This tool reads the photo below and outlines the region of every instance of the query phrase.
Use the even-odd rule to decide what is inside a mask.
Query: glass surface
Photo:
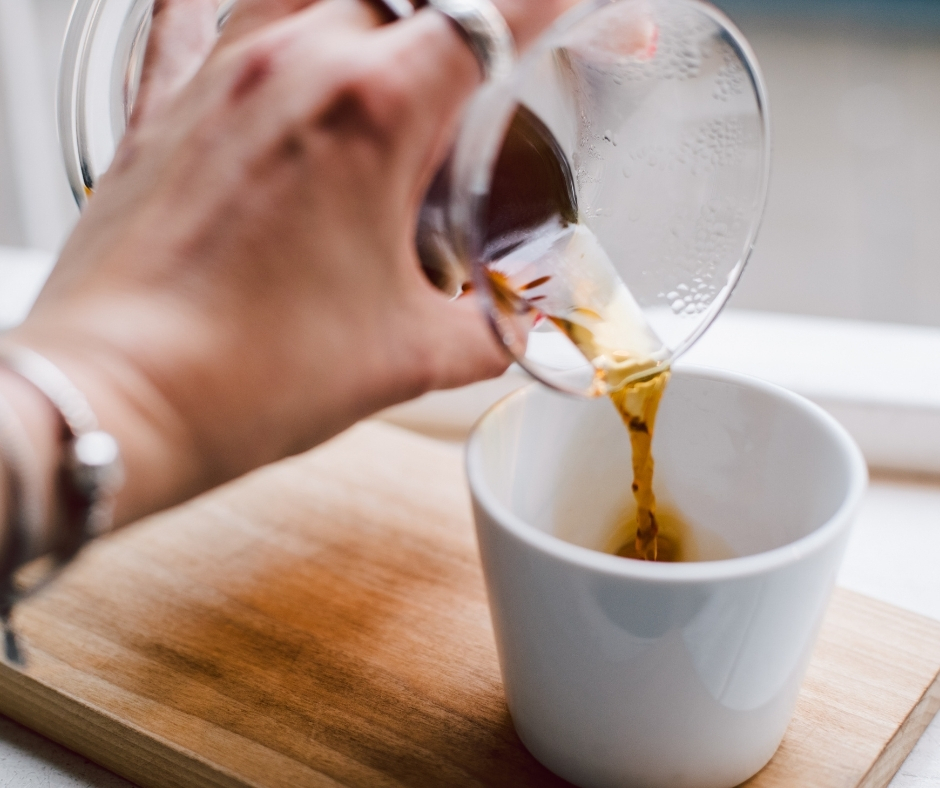
[[[573,10],[521,61],[509,82],[488,87],[475,101],[466,116],[455,154],[451,219],[462,255],[474,263],[474,284],[484,295],[496,331],[523,366],[538,378],[564,390],[599,394],[667,365],[688,348],[717,315],[737,281],[753,245],[765,199],[769,162],[769,121],[761,77],[753,53],[731,22],[712,6],[692,0],[594,0]],[[577,218],[540,216],[523,243],[494,229],[493,202],[497,200],[507,127],[522,107],[546,126],[569,164]],[[558,326],[566,318],[596,336],[608,329],[607,348],[645,362],[620,370],[600,353],[591,364]],[[507,282],[518,298],[506,297]]]
[[[762,80],[751,50],[733,24],[716,8],[696,0],[589,0],[569,12],[524,56],[509,79],[483,88],[469,107],[447,172],[437,181],[423,211],[417,239],[427,271],[443,289],[457,293],[466,278],[479,293],[496,333],[523,367],[545,383],[569,392],[597,395],[668,366],[706,329],[728,298],[751,251],[765,200],[769,162],[768,118]],[[73,193],[82,206],[113,157],[136,93],[153,0],[77,0],[67,34],[60,83],[60,134]],[[431,247],[449,270],[437,278],[423,252]],[[230,0],[219,7],[220,26],[233,6]]]
[[[124,134],[137,92],[150,25],[154,0],[76,0],[67,26],[59,75],[58,100],[59,135],[67,173],[76,202],[83,207],[101,176],[111,164],[117,146]],[[220,0],[217,21],[221,29],[236,0]]]

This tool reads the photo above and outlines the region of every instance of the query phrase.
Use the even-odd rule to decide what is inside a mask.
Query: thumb
[[[511,361],[509,354],[497,338],[486,318],[476,295],[470,294],[451,301],[435,291],[433,295],[436,303],[432,311],[436,346],[434,356],[436,362],[431,389],[444,389],[457,387],[498,376],[506,370]]]

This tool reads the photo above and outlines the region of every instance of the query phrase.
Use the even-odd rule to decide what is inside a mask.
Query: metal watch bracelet
[[[112,528],[114,498],[123,483],[123,470],[118,443],[112,435],[100,429],[97,418],[86,397],[58,367],[42,355],[26,347],[0,343],[0,364],[24,379],[43,395],[59,415],[62,458],[55,478],[60,516],[52,543],[45,548],[54,560],[54,567],[60,567],[73,557],[84,544]],[[12,511],[13,506],[8,506],[8,532],[14,534],[9,543],[16,546],[15,555],[4,556],[0,564],[0,587],[3,591],[3,618],[7,618],[14,602],[34,591],[49,578],[22,590],[15,586],[12,576],[20,566],[40,556],[37,549],[26,548],[28,541],[22,525],[28,519],[23,511]],[[4,457],[15,505],[23,506],[22,488],[27,484],[22,467],[8,467],[17,460],[8,449]]]

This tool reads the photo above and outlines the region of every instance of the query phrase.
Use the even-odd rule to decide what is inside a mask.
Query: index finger
[[[202,64],[216,40],[216,0],[156,0],[153,7],[151,27],[146,49],[140,84],[129,124],[135,125],[162,108],[186,85]]]
[[[346,7],[347,14],[360,17],[363,28],[374,27],[389,19],[387,14],[382,11],[383,6],[370,0],[237,0],[233,5],[230,15],[225,24],[222,35],[222,41],[230,41],[240,38],[273,22],[301,11],[315,4],[328,4]]]
[[[529,44],[562,13],[577,4],[578,0],[494,0],[494,4],[506,20],[513,34],[518,48],[522,50]],[[271,22],[297,12],[317,2],[325,2],[329,0],[236,0],[223,34],[223,40],[238,38]],[[393,20],[388,4],[382,0],[347,0],[369,8],[375,25]],[[401,2],[409,2],[417,8],[427,6],[427,0],[394,0],[394,4]]]

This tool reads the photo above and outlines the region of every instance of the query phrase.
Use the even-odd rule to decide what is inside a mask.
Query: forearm
[[[143,414],[139,405],[144,385],[132,386],[129,372],[123,373],[124,385],[114,383],[116,376],[104,362],[93,368],[62,349],[42,349],[69,380],[64,389],[72,393],[65,397],[61,386],[50,385],[49,373],[37,375],[47,363],[39,359],[24,366],[24,347],[15,347],[9,334],[2,339],[3,359],[0,369],[0,530],[3,534],[1,564],[20,563],[51,551],[65,557],[101,519],[96,513],[94,521],[87,506],[97,507],[97,501],[106,501],[106,526],[117,526],[191,496],[201,485],[190,469],[200,465],[180,444],[173,445],[174,431],[158,421],[153,413]],[[118,471],[122,463],[105,463],[103,482],[86,488],[92,466],[87,465],[88,442],[81,444],[81,436],[96,428],[83,419],[76,420],[75,398],[91,411],[91,422],[116,440],[127,458],[125,475]],[[114,493],[114,480],[123,476],[129,481]],[[36,359],[34,354],[26,351],[26,359]],[[64,414],[71,413],[68,426]]]

